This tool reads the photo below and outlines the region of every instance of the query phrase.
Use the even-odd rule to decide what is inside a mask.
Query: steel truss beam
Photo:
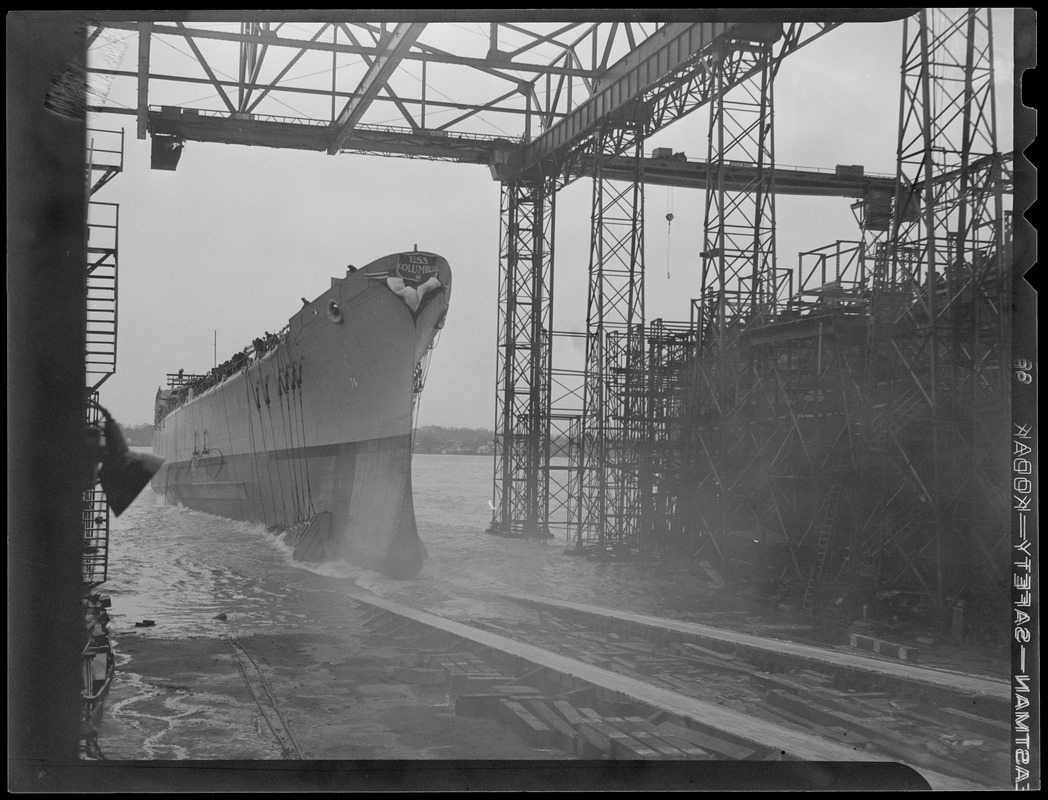
[[[502,185],[501,218],[496,427],[494,458],[493,517],[490,532],[510,536],[549,536],[549,522],[550,396],[555,191],[555,180],[533,184],[517,183]]]
[[[336,154],[381,89],[385,87],[388,80],[402,58],[425,28],[425,23],[404,23],[399,25],[380,42],[380,53],[368,64],[368,69],[353,94],[353,98],[349,100],[332,125],[332,133],[327,149],[329,155]]]
[[[497,26],[504,34],[529,38],[529,43],[504,53],[495,32],[487,59],[461,57],[417,39],[422,25],[403,23],[392,35],[376,24],[331,22],[314,25],[313,35],[291,36],[282,26],[263,23],[243,24],[239,32],[174,24],[112,22],[109,27],[139,32],[140,62],[136,74],[96,68],[96,72],[138,78],[139,136],[144,136],[144,119],[159,122],[148,107],[171,103],[156,99],[158,86],[198,83],[212,87],[220,107],[199,109],[193,125],[178,131],[155,128],[154,132],[208,141],[336,151],[348,136],[347,149],[369,150],[350,133],[368,105],[392,103],[412,133],[436,132],[476,139],[479,130],[467,131],[462,125],[494,114],[524,125],[498,141],[482,128],[490,142],[484,153],[498,180],[533,180],[569,170],[572,158],[588,149],[602,118],[637,112],[648,116],[651,132],[665,126],[710,100],[709,61],[717,48],[746,48],[751,38],[778,38],[775,51],[784,57],[841,23],[794,22],[768,25],[716,23],[651,25],[621,22],[565,25],[553,33],[540,34],[510,23]],[[505,90],[485,88],[483,100],[440,97],[429,71],[454,68],[504,84]],[[201,75],[151,73],[156,61],[152,39],[166,43],[174,37],[190,49]],[[297,77],[308,59],[331,53],[330,86]],[[366,75],[347,90],[338,88],[339,58],[347,56],[367,63]],[[418,66],[422,76],[411,74],[409,94],[394,94],[391,81],[396,63]],[[457,160],[461,148],[450,140],[445,150],[439,142],[408,154]],[[315,103],[330,97],[331,114],[295,112],[291,104],[299,100]],[[236,67],[226,67],[215,47],[225,44],[240,48]],[[560,48],[545,64],[537,57],[539,45]],[[334,125],[321,143],[318,123]],[[433,124],[434,112],[460,111]],[[267,123],[282,114],[282,129]],[[341,104],[344,119],[339,121],[335,103]],[[625,46],[628,54],[611,63]],[[519,60],[536,54],[533,63]]]
[[[222,108],[200,108],[209,115],[205,141],[223,141],[236,134],[237,122],[244,114],[283,115],[288,124],[310,126],[324,118],[324,113],[299,112],[290,104],[298,100],[332,98],[331,116],[324,121],[345,135],[349,116],[360,117],[373,102],[392,103],[411,130],[435,130],[475,136],[477,131],[464,131],[461,124],[480,121],[479,115],[487,115],[482,132],[503,127],[497,117],[508,114],[515,127],[521,117],[524,138],[538,136],[592,95],[596,80],[608,72],[611,61],[657,30],[655,23],[568,23],[553,32],[542,33],[525,25],[499,24],[493,29],[490,50],[485,58],[463,56],[418,39],[426,23],[402,23],[390,34],[383,25],[363,22],[332,21],[312,24],[304,33],[277,23],[241,24],[239,32],[178,24],[108,22],[110,28],[139,32],[141,57],[137,74],[100,69],[91,71],[139,79],[138,116],[144,118],[150,105],[174,105],[169,101],[149,97],[150,86],[201,83],[213,88]],[[179,50],[188,47],[201,75],[191,75],[192,69],[170,74],[150,73],[150,42],[154,38]],[[366,74],[348,90],[338,88],[339,76],[360,59],[366,64]],[[239,47],[238,65],[233,69],[222,57],[222,45]],[[317,59],[330,53],[330,81],[324,82]],[[439,32],[429,39],[444,41],[453,30],[450,26],[429,25]],[[471,87],[450,97],[446,94],[448,78],[460,77],[454,88]],[[500,50],[499,34],[516,42],[511,51]],[[437,112],[460,111],[434,122],[435,113],[427,121],[427,109]],[[339,122],[334,104],[339,99],[346,119]],[[402,93],[409,86],[408,96],[397,95],[391,85],[395,77]],[[520,138],[520,131],[513,131],[502,143]],[[337,142],[328,142],[324,149],[337,150]]]
[[[570,173],[580,171],[574,160],[584,157],[601,119],[634,116],[647,123],[650,134],[683,117],[750,77],[755,63],[746,55],[756,46],[754,42],[770,42],[776,62],[838,26],[836,22],[794,22],[784,26],[780,23],[736,25],[719,23],[667,26],[609,71],[618,77],[602,87],[600,92],[554,126],[545,134],[523,148],[517,168],[528,174]],[[716,63],[717,85],[713,79]]]
[[[474,58],[457,55],[433,47],[422,45],[417,51],[405,54],[404,59],[410,61],[423,61],[492,70],[510,70],[543,75],[549,74],[594,79],[600,77],[606,67],[599,62],[589,67],[582,66],[581,53],[587,49],[597,24],[574,24],[565,27],[581,33],[572,41],[560,41],[561,46],[567,51],[557,60],[565,63],[542,63],[513,60],[517,53],[509,54],[496,53],[496,57]],[[321,41],[317,36],[307,40],[278,34],[279,25],[275,27],[270,23],[245,23],[239,33],[181,26],[176,27],[157,23],[133,23],[106,21],[103,26],[117,30],[136,31],[139,25],[151,25],[154,34],[220,41],[235,42],[248,48],[282,47],[308,51],[377,57],[384,51],[379,44],[367,45]],[[336,26],[347,31],[349,23],[327,23],[321,26],[321,34]],[[380,32],[379,26],[356,23],[352,27],[362,27],[373,32]],[[528,33],[525,27],[513,26],[515,31]],[[614,25],[628,27],[629,23],[614,23]],[[531,48],[518,48],[518,53]],[[551,37],[537,37],[544,40],[549,41]]]

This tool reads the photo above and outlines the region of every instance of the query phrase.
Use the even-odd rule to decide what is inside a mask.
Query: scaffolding
[[[692,495],[685,470],[691,454],[689,417],[691,398],[694,392],[694,368],[697,345],[696,328],[689,322],[670,322],[660,318],[650,322],[645,337],[647,348],[646,383],[648,418],[645,425],[647,436],[643,458],[645,484],[648,488],[648,514],[644,528],[648,536],[647,549],[652,557],[666,561],[692,556],[685,520],[691,518],[689,502]]]
[[[1010,269],[1006,259],[1006,161],[997,148],[993,70],[993,41],[990,9],[927,9],[904,22],[898,177],[886,260],[892,274],[877,286],[871,318],[873,368],[869,390],[884,410],[870,432],[883,461],[878,466],[886,495],[893,498],[882,517],[879,544],[870,548],[879,554],[880,585],[919,597],[944,619],[963,606],[987,629],[1004,598],[992,588],[1006,583],[1008,562],[1008,461],[1010,318]]]
[[[677,494],[684,536],[697,560],[708,560],[735,577],[760,579],[809,616],[831,601],[857,616],[861,604],[893,620],[928,612],[945,625],[963,607],[975,628],[989,631],[1007,572],[1008,299],[1008,159],[997,151],[993,118],[992,39],[988,9],[925,12],[905,22],[897,188],[894,198],[874,190],[853,206],[861,224],[862,240],[836,243],[799,254],[796,269],[780,269],[770,260],[773,219],[766,226],[760,186],[739,197],[718,188],[716,165],[730,166],[728,147],[750,142],[750,161],[771,163],[771,147],[761,148],[761,104],[771,92],[751,90],[747,105],[716,104],[713,112],[703,291],[692,307],[698,347],[682,449],[688,490]]]

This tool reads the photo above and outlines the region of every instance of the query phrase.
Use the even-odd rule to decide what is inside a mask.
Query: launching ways
[[[505,628],[505,635],[437,616],[357,591],[349,596],[379,612],[368,622],[373,635],[402,644],[429,658],[429,666],[441,665],[468,690],[481,693],[458,698],[478,707],[486,698],[497,704],[497,693],[483,694],[488,681],[543,687],[542,694],[583,695],[586,704],[603,710],[603,723],[597,715],[582,716],[583,729],[590,723],[612,737],[621,736],[625,720],[656,722],[668,729],[712,744],[713,760],[773,760],[851,763],[903,762],[915,768],[933,789],[984,789],[993,782],[1007,781],[969,761],[954,761],[929,751],[924,737],[900,731],[886,717],[853,715],[820,707],[812,717],[798,704],[816,705],[797,681],[769,673],[783,670],[780,656],[819,670],[836,664],[849,672],[849,681],[881,688],[903,687],[959,705],[983,699],[995,708],[1008,703],[1008,685],[1003,682],[910,665],[886,664],[876,659],[674,621],[526,595],[506,595],[507,599],[556,612],[582,613],[592,618],[588,630],[574,632],[596,648],[572,646],[566,634],[559,645],[552,643],[568,626],[556,621],[538,633],[539,646]],[[648,669],[671,640],[685,645],[696,638],[758,649],[765,655],[765,671],[727,655],[724,668],[735,683],[732,692],[718,692],[716,675],[704,676],[680,666],[675,671],[692,682],[655,675]],[[627,636],[595,632],[598,617],[604,632],[616,625],[645,627],[648,641],[636,643],[633,662],[609,654],[630,647]],[[765,699],[745,705],[734,700],[746,679],[758,686]],[[495,670],[483,667],[476,657],[498,665],[496,671],[520,676],[513,679],[491,677]],[[613,638],[619,646],[600,656],[596,642]],[[543,723],[523,710],[525,704],[513,702],[532,729]],[[857,700],[888,697],[886,692],[856,694]],[[980,717],[981,724],[994,731],[995,720]],[[702,666],[711,662],[700,654],[692,663]],[[570,656],[547,649],[566,645]],[[835,725],[853,723],[853,731]],[[582,757],[601,757],[599,751]],[[616,758],[614,742],[609,757]]]
[[[617,622],[646,629],[653,632],[678,634],[687,638],[728,647],[737,652],[745,652],[774,657],[785,663],[844,671],[868,673],[887,684],[905,688],[943,693],[943,699],[959,694],[982,697],[1007,705],[1011,700],[1011,687],[1006,681],[928,668],[906,663],[875,659],[857,654],[732,631],[700,624],[602,608],[595,606],[528,595],[504,595],[510,599],[537,606],[559,609],[610,622]]]

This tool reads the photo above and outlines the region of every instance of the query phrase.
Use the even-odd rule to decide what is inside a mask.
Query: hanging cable
[[[261,404],[260,391],[264,397],[268,411],[270,402],[268,391],[268,386],[263,383],[263,377],[261,367],[258,374],[259,381],[256,387],[256,407],[258,411],[260,422],[260,430],[263,442],[263,449],[266,455],[266,468],[271,496],[275,525],[277,520],[276,500],[271,466],[264,425],[264,420],[261,410]],[[280,477],[278,464],[277,469],[278,485]],[[281,491],[281,502],[283,507],[283,495]],[[286,507],[284,517],[286,518]]]
[[[441,331],[438,330],[431,341],[424,355],[416,365],[413,386],[413,404],[412,411],[414,419],[411,434],[411,445],[413,450],[420,414],[421,397],[428,373],[433,351],[439,341]]]
[[[269,388],[269,377],[268,375],[263,378],[263,395],[267,409],[270,425],[270,431],[271,437],[274,443],[274,454],[276,454],[276,446],[275,427],[272,416],[271,398]],[[282,479],[280,473],[279,458],[277,467],[278,483],[280,490],[281,505],[283,512],[283,526],[288,526],[288,517],[285,499],[285,493],[280,485]]]
[[[667,279],[670,279],[671,231],[674,215],[672,211],[673,207],[673,198],[672,187],[667,187],[667,205],[668,213],[666,214],[667,226],[666,268]]]
[[[303,463],[306,479],[306,486],[308,505],[311,515],[315,515],[316,512],[312,501],[308,459],[309,459],[306,441],[306,434],[304,420],[304,403],[302,395],[302,361],[300,360],[298,365],[297,372],[293,375],[295,387],[297,390],[297,402],[298,418],[301,430],[300,440],[302,444],[303,458]]]
[[[305,499],[299,474],[299,464],[295,452],[295,429],[293,416],[291,395],[292,387],[290,358],[279,349],[277,353],[278,359],[277,370],[278,391],[282,421],[284,429],[285,441],[290,452],[289,472],[291,476],[295,515],[295,522],[302,521]],[[285,403],[287,408],[287,416],[284,415]]]
[[[300,519],[300,513],[295,470],[293,441],[289,438],[288,429],[288,421],[284,405],[284,379],[282,374],[281,353],[278,349],[274,357],[276,363],[274,368],[276,375],[276,385],[281,426],[281,431],[284,441],[284,449],[288,466],[288,478],[292,495],[293,517],[291,523],[297,523]]]
[[[264,495],[258,465],[258,457],[253,428],[253,419],[250,413],[250,408],[252,396],[252,388],[251,383],[250,370],[245,371],[245,386],[247,397],[247,405],[249,429],[249,435],[253,469],[255,474],[255,486],[257,487],[259,506],[261,510],[263,518],[263,523],[268,529],[268,520],[265,508]]]
[[[227,435],[227,439],[230,444],[231,451],[234,455],[231,459],[231,464],[234,481],[238,486],[240,485],[235,455],[235,448],[233,446],[233,441],[229,421],[228,407],[226,399],[226,392],[222,393],[223,410]],[[243,502],[238,496],[238,505],[241,515],[244,515]]]

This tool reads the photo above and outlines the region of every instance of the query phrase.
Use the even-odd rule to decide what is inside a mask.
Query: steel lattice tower
[[[554,220],[556,181],[502,183],[497,386],[495,456],[492,532],[506,535],[547,536],[549,505],[548,471],[550,439],[550,395]]]
[[[592,541],[598,548],[632,551],[640,545],[643,499],[649,490],[641,476],[640,449],[647,438],[644,404],[644,202],[642,167],[645,116],[641,107],[633,119],[610,120],[596,140],[587,316],[586,371],[583,422],[583,518],[577,545]],[[602,160],[628,150],[633,162],[633,181],[612,182],[602,172]]]
[[[709,150],[710,177],[706,194],[705,243],[700,297],[696,303],[695,323],[698,327],[699,357],[693,413],[696,419],[694,456],[698,497],[693,511],[698,517],[698,553],[711,546],[721,564],[732,559],[727,549],[730,531],[755,529],[754,505],[745,487],[745,473],[757,463],[747,452],[740,411],[753,396],[752,388],[759,378],[748,356],[738,346],[743,331],[773,313],[776,294],[774,264],[773,109],[772,84],[775,68],[771,44],[737,41],[734,48],[716,54],[712,69],[715,84],[710,119]],[[727,175],[736,165],[756,165],[752,182],[739,190],[727,187]],[[730,75],[741,72],[748,76],[729,94],[726,83]]]

